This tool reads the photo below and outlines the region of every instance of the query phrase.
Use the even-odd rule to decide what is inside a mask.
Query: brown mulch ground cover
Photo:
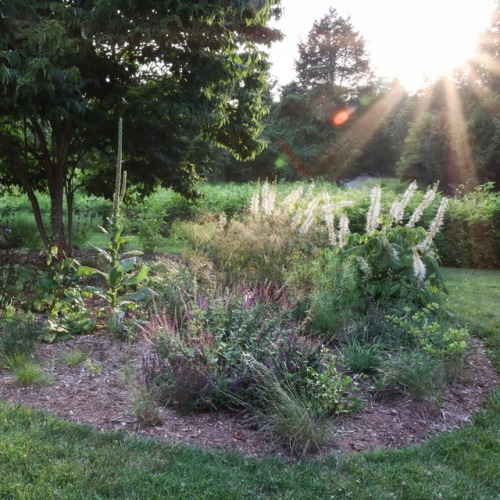
[[[20,387],[8,371],[0,370],[0,398],[16,404],[23,404],[35,409],[43,409],[62,418],[91,426],[97,429],[120,429],[146,436],[200,446],[205,448],[237,451],[249,456],[283,455],[283,451],[270,435],[257,429],[246,416],[217,413],[182,415],[171,409],[161,409],[162,424],[150,427],[140,427],[133,411],[130,389],[124,379],[123,373],[125,365],[140,368],[143,356],[151,351],[151,344],[145,338],[131,344],[121,341],[109,334],[78,337],[62,343],[38,345],[36,354],[39,363],[52,377],[52,382],[46,386]],[[437,433],[450,431],[470,422],[473,414],[482,407],[488,394],[499,384],[500,379],[491,366],[480,343],[474,339],[465,362],[465,377],[448,388],[439,411],[414,402],[408,397],[401,396],[385,401],[376,400],[360,383],[364,408],[356,414],[340,418],[333,422],[333,435],[330,441],[318,454],[323,455],[341,452],[373,450],[383,448],[397,448],[416,444]],[[79,351],[85,353],[86,361],[71,369],[64,360],[64,353]]]

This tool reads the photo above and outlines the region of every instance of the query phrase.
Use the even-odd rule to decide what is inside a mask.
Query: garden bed
[[[132,406],[131,394],[123,375],[125,366],[140,368],[143,356],[152,350],[150,344],[145,338],[129,345],[109,334],[78,337],[62,343],[37,345],[38,362],[53,379],[48,385],[23,387],[17,385],[11,373],[0,369],[0,398],[35,409],[42,409],[70,421],[90,425],[98,430],[120,429],[146,436],[199,446],[210,449],[231,450],[250,456],[283,455],[283,451],[270,434],[259,430],[248,416],[223,413],[181,414],[171,409],[160,409],[162,424],[149,427],[139,425]],[[500,382],[500,378],[493,369],[480,342],[473,339],[465,361],[464,379],[448,387],[439,411],[413,401],[409,397],[399,396],[383,401],[374,398],[361,378],[357,379],[364,408],[355,414],[332,420],[334,432],[327,445],[321,448],[320,455],[385,448],[398,448],[416,444],[437,433],[450,431],[470,422],[473,414],[482,407],[487,396]],[[77,351],[83,353],[85,360],[73,369],[64,361],[66,354]]]

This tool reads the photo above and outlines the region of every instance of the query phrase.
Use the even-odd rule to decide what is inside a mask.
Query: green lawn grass
[[[216,499],[261,498],[281,498],[300,499],[336,498],[379,499],[396,498],[419,499],[497,499],[500,485],[497,465],[500,461],[499,431],[500,427],[500,394],[490,399],[488,409],[476,416],[474,425],[453,433],[441,435],[420,446],[392,452],[387,451],[288,463],[279,459],[248,459],[235,454],[202,451],[195,448],[128,436],[122,432],[97,432],[88,427],[62,421],[24,407],[0,403],[0,498],[65,498],[212,498]]]
[[[448,309],[457,316],[460,322],[467,326],[471,334],[484,340],[489,350],[490,357],[496,369],[500,372],[500,271],[465,269],[458,269],[444,268],[443,273],[449,291],[448,304]]]

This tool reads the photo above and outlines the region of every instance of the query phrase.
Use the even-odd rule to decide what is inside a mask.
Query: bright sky
[[[272,74],[282,84],[288,83],[295,77],[294,62],[298,55],[297,44],[301,38],[304,42],[315,21],[323,17],[332,5],[342,17],[350,16],[354,29],[364,37],[371,56],[372,66],[378,76],[397,78],[411,91],[418,89],[428,76],[432,78],[459,65],[472,55],[478,34],[489,25],[493,11],[500,1],[495,0],[369,0],[282,0],[283,16],[275,25],[286,35],[285,41],[274,44],[271,50]]]

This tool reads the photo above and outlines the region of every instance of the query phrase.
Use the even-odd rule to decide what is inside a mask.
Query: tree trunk
[[[50,209],[50,221],[53,243],[58,249],[59,254],[71,253],[71,249],[68,247],[65,230],[64,217],[64,196],[65,178],[68,161],[68,156],[69,136],[70,126],[69,121],[62,121],[56,118],[50,122],[52,133],[52,147],[50,149],[43,129],[39,122],[34,119],[30,121],[39,140],[42,156],[41,161],[47,173],[48,187],[49,195],[51,204]]]
[[[67,231],[68,237],[67,241],[68,245],[68,256],[71,256],[74,244],[73,231],[73,218],[74,196],[74,191],[71,187],[66,189],[66,195],[67,217]]]
[[[19,161],[16,166],[15,174],[27,196],[31,204],[36,224],[44,245],[47,249],[50,245],[50,240],[44,224],[39,203],[32,186],[29,181],[23,166]]]
[[[57,246],[59,253],[64,253],[68,251],[66,239],[64,220],[63,221],[64,211],[64,185],[56,182],[49,186],[49,192],[51,205],[50,208],[50,220],[52,233],[55,246]]]

